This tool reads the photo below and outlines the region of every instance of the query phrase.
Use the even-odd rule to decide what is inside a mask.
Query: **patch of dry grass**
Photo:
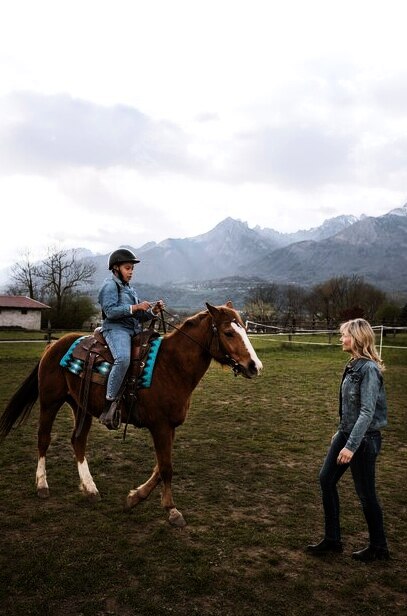
[[[366,545],[366,529],[349,474],[343,478],[340,486],[345,553],[335,558],[313,560],[303,552],[306,544],[322,537],[322,514],[317,475],[337,419],[337,391],[345,358],[338,348],[281,345],[256,339],[254,343],[265,367],[263,377],[249,382],[213,365],[196,390],[187,422],[178,429],[174,449],[174,498],[189,525],[182,531],[170,527],[160,506],[159,491],[131,512],[125,512],[122,505],[129,490],[149,476],[155,457],[147,431],[131,430],[123,443],[121,433],[111,433],[95,422],[88,449],[89,465],[103,500],[91,506],[79,493],[76,468],[70,448],[71,417],[67,409],[58,415],[48,458],[48,473],[51,495],[47,501],[37,499],[34,484],[36,460],[36,406],[28,423],[10,434],[0,448],[0,510],[2,533],[0,564],[0,612],[5,615],[99,616],[111,614],[129,615],[226,616],[244,615],[333,615],[338,613],[395,615],[403,613],[407,577],[403,560],[407,536],[405,488],[406,467],[407,351],[386,349],[386,378],[391,422],[384,434],[383,450],[378,466],[378,482],[393,559],[388,563],[359,564],[350,559],[351,551]],[[19,345],[7,352],[9,345],[0,346],[0,400],[3,405],[33,366],[41,345]]]

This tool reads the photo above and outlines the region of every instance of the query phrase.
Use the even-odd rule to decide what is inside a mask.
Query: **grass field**
[[[173,489],[176,505],[183,513],[188,525],[183,531],[168,526],[166,513],[161,509],[158,490],[130,513],[122,508],[128,491],[149,477],[155,457],[148,432],[131,428],[124,443],[121,432],[113,434],[95,422],[87,449],[90,468],[103,500],[92,505],[79,494],[77,470],[70,447],[71,417],[67,408],[57,418],[48,457],[48,477],[51,493],[49,500],[38,500],[35,489],[37,405],[27,424],[12,432],[0,447],[0,512],[1,534],[0,577],[0,614],[5,615],[78,616],[134,615],[275,616],[358,614],[400,615],[405,613],[407,582],[405,551],[407,536],[406,496],[407,458],[407,349],[383,348],[387,369],[385,376],[389,407],[389,426],[385,432],[377,479],[392,558],[391,562],[366,565],[351,560],[351,551],[366,546],[366,528],[349,472],[340,482],[344,555],[315,559],[304,553],[304,546],[321,538],[323,522],[317,475],[330,439],[336,428],[338,388],[346,357],[338,346],[295,345],[260,337],[252,339],[265,368],[261,378],[249,382],[213,364],[194,394],[192,406],[185,424],[176,430]],[[5,343],[0,344],[0,410],[37,361],[45,343]],[[407,340],[399,336],[396,344],[407,347]]]

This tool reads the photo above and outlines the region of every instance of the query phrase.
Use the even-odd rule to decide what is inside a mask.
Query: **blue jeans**
[[[339,499],[336,485],[349,466],[351,470],[356,492],[360,500],[369,531],[370,546],[379,547],[387,547],[387,543],[383,525],[383,513],[376,495],[375,480],[375,469],[376,459],[381,449],[381,434],[377,431],[371,434],[366,434],[352,458],[350,464],[338,464],[337,459],[339,452],[346,444],[348,435],[340,431],[334,437],[322,467],[319,475],[325,519],[325,538],[337,541],[341,541],[340,520],[340,510]]]
[[[122,383],[130,364],[131,354],[131,349],[132,337],[134,334],[134,330],[128,330],[124,329],[107,330],[102,332],[114,359],[114,362],[108,377],[106,397],[111,400],[117,398]]]

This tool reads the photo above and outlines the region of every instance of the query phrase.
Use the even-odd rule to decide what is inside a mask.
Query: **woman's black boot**
[[[322,541],[317,544],[308,545],[306,549],[307,552],[316,555],[321,555],[329,553],[343,553],[343,546],[341,541],[324,538]]]
[[[352,558],[358,561],[365,562],[371,562],[375,560],[389,560],[390,558],[389,550],[385,547],[376,547],[369,545],[369,546],[361,550],[352,553]]]

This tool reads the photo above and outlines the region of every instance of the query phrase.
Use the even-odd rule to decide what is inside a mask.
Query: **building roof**
[[[0,295],[0,309],[6,308],[15,309],[46,309],[51,307],[38,301],[37,301],[25,296]]]

